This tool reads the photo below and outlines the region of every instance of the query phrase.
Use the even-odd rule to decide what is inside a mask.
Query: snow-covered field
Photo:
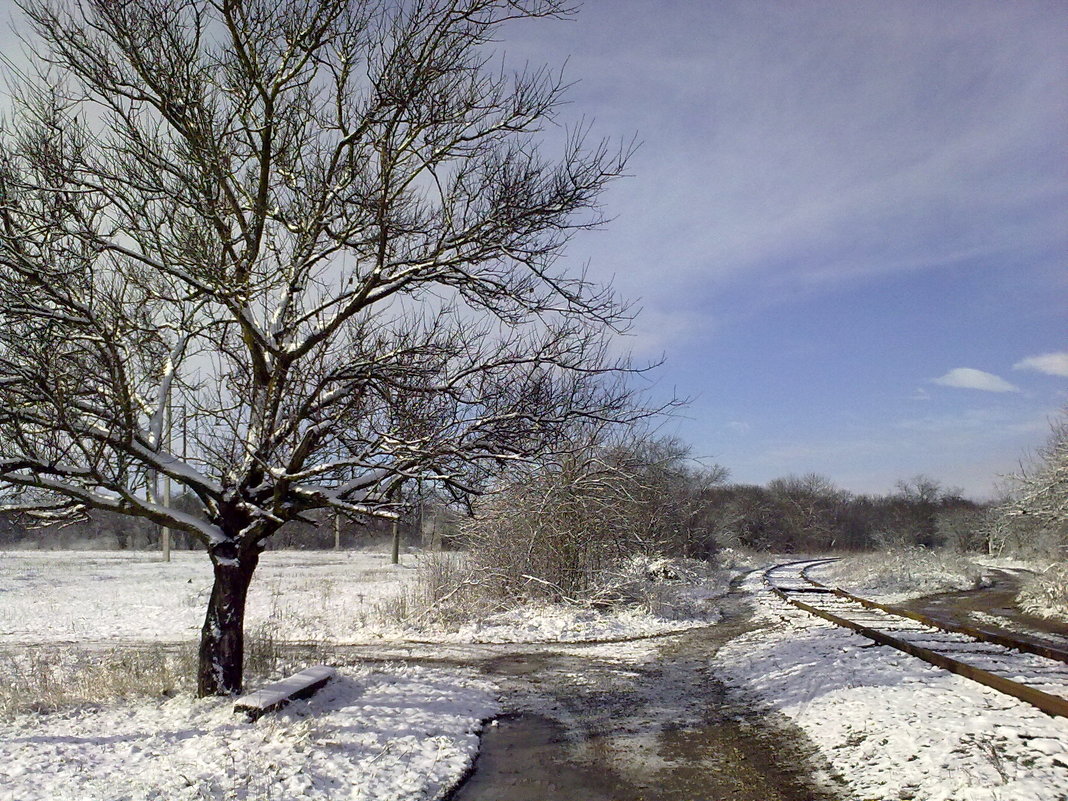
[[[768,707],[783,713],[804,729],[859,798],[883,801],[1063,801],[1068,798],[1068,720],[1049,717],[1028,705],[896,651],[882,647],[785,604],[763,588],[757,575],[747,580],[745,587],[757,597],[757,615],[767,626],[731,641],[717,655],[717,665],[725,679]]]
[[[156,552],[0,551],[0,642],[182,642],[196,637],[203,622],[212,580],[211,565],[203,552],[172,552],[172,561],[164,564]],[[400,566],[391,565],[388,552],[312,552],[269,551],[263,554],[249,593],[246,624],[249,630],[269,623],[280,640],[340,640],[364,636],[368,638],[389,625],[382,610],[414,577],[413,558],[406,554]]]
[[[535,607],[503,612],[457,629],[415,628],[397,621],[405,593],[414,587],[416,557],[392,567],[387,554],[372,552],[267,552],[252,586],[248,629],[270,628],[277,639],[338,645],[360,644],[366,656],[438,651],[450,666],[432,667],[384,661],[341,667],[339,679],[318,695],[250,725],[234,715],[229,701],[193,698],[190,691],[10,716],[0,722],[0,801],[117,801],[128,799],[434,799],[460,779],[477,750],[480,725],[498,710],[498,691],[485,677],[461,666],[466,643],[609,639],[644,635],[696,624],[630,611],[601,616],[588,610]],[[1024,704],[855,636],[782,604],[764,591],[755,572],[743,587],[754,595],[761,628],[731,641],[716,656],[717,674],[756,703],[783,712],[805,730],[859,799],[946,801],[1047,801],[1068,799],[1068,721],[1047,717]],[[210,571],[204,554],[177,553],[168,565],[145,553],[0,552],[0,673],[35,648],[58,662],[108,645],[146,643],[145,650],[196,641],[210,584]],[[887,573],[868,580],[871,595],[892,595],[900,580]],[[631,645],[604,645],[598,650],[629,649],[630,659],[655,659],[652,641],[635,651]],[[694,593],[708,601],[724,591],[725,574]]]
[[[587,610],[551,608],[538,605],[502,612],[452,630],[403,620],[406,593],[416,579],[419,556],[404,554],[399,565],[391,565],[388,552],[366,551],[265,551],[249,591],[245,629],[252,633],[267,626],[275,640],[335,644],[361,644],[408,639],[441,642],[509,642],[610,639],[645,635],[693,626],[693,620],[671,620],[627,609],[613,614],[596,614]],[[172,562],[161,563],[158,554],[141,552],[0,551],[0,644],[29,642],[118,644],[147,641],[172,643],[193,641],[203,622],[212,579],[209,560],[202,552],[172,552]]]
[[[142,698],[19,715],[0,722],[0,801],[118,801],[122,799],[229,799],[302,801],[306,799],[434,799],[460,779],[476,753],[481,722],[497,712],[497,692],[489,682],[463,667],[432,668],[385,663],[372,668],[342,668],[340,678],[315,697],[250,725],[233,714],[231,701],[196,699],[186,690],[171,698]],[[0,552],[0,670],[27,670],[23,653],[45,645],[48,675],[76,672],[86,661],[85,648],[109,658],[109,647],[145,643],[147,648],[196,641],[211,585],[211,568],[203,553],[175,552],[169,564],[150,552]],[[275,640],[321,643],[326,646],[438,641],[442,643],[609,639],[638,636],[693,625],[695,621],[669,620],[634,611],[605,614],[540,606],[504,612],[454,630],[415,628],[398,620],[417,573],[416,557],[405,556],[400,566],[391,565],[385,552],[265,552],[250,591],[246,631],[269,630]]]

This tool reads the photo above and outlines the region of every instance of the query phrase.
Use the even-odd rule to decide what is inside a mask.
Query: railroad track
[[[765,584],[781,599],[809,613],[856,632],[877,643],[892,647],[1029,703],[1051,715],[1068,717],[1068,652],[1052,645],[1046,646],[979,629],[940,622],[925,616],[868,600],[820,583],[808,575],[811,569],[835,559],[797,561],[774,566],[764,573]]]

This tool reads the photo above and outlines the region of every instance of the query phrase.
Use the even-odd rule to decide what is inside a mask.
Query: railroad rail
[[[889,646],[1031,704],[1050,715],[1068,717],[1068,651],[966,626],[951,624],[922,615],[865,599],[815,580],[808,572],[834,559],[796,561],[777,565],[765,571],[764,581],[771,591],[787,603],[830,622],[849,629],[877,643]]]

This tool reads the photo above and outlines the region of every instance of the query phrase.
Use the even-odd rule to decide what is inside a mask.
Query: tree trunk
[[[211,549],[210,554],[214,571],[214,582],[200,641],[198,677],[198,697],[240,694],[243,685],[244,621],[247,592],[262,549],[258,546],[242,551],[230,542]]]

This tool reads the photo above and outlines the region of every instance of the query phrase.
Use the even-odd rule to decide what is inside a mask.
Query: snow
[[[917,798],[926,801],[1049,801],[1068,798],[1068,719],[1049,717],[1028,705],[886,647],[876,647],[869,641],[785,604],[762,587],[759,574],[746,580],[746,588],[757,596],[757,617],[765,626],[728,642],[717,655],[716,664],[725,680],[768,708],[785,714],[805,731],[858,798],[886,801]]]
[[[235,701],[235,711],[247,712],[256,718],[265,712],[277,709],[300,697],[309,697],[337,675],[335,668],[323,665],[318,665],[300,671],[293,675],[241,697]]]
[[[0,554],[0,643],[37,642],[184,642],[196,637],[203,623],[212,581],[211,564],[203,552],[171,551],[172,562],[162,563],[158,554],[142,552],[9,551]],[[250,633],[268,625],[277,639],[301,641],[335,641],[347,637],[372,639],[388,626],[380,620],[383,606],[402,593],[415,574],[412,557],[405,556],[402,565],[391,565],[389,554],[368,551],[312,552],[269,551],[263,554],[249,591],[246,625]]]
[[[166,701],[145,701],[42,715],[24,715],[0,724],[0,801],[137,801],[153,799],[285,799],[291,801],[343,798],[355,801],[402,801],[435,798],[464,774],[476,754],[482,721],[498,713],[495,689],[472,672],[394,665],[382,670],[347,668],[318,694],[251,724],[235,713],[230,699],[195,699],[185,694]]]
[[[403,554],[400,565],[391,565],[389,552],[363,551],[268,551],[262,554],[249,591],[245,630],[251,634],[268,629],[275,640],[340,644],[360,644],[402,641],[475,642],[580,641],[645,636],[693,626],[694,620],[668,620],[646,612],[624,609],[604,614],[586,610],[533,605],[492,615],[456,630],[404,623],[405,592],[416,578],[417,556]],[[196,637],[203,623],[212,580],[211,565],[203,552],[172,551],[172,562],[161,563],[158,554],[139,552],[0,551],[0,644],[27,642],[99,642],[111,645],[147,641],[177,643]],[[709,607],[707,620],[714,620],[713,597],[693,601]]]
[[[486,643],[561,642],[607,641],[639,637],[648,637],[705,625],[715,620],[714,616],[699,621],[689,620],[667,620],[636,610],[623,609],[611,614],[604,614],[588,609],[533,604],[502,612],[462,626],[455,632],[443,632],[437,635],[441,641]]]
[[[1017,598],[1017,604],[1024,611],[1037,616],[1068,623],[1068,564],[1053,564],[1038,572],[1025,583]]]
[[[276,639],[358,647],[365,661],[338,665],[338,677],[308,701],[298,701],[252,724],[234,713],[232,699],[194,699],[190,693],[21,715],[0,720],[0,801],[120,801],[146,799],[435,799],[461,778],[477,751],[480,726],[499,711],[498,689],[487,678],[461,665],[501,643],[624,639],[714,622],[713,600],[725,590],[725,574],[691,593],[707,608],[703,618],[671,620],[634,610],[600,614],[590,610],[533,605],[499,613],[453,630],[406,626],[396,621],[415,578],[415,558],[406,554],[398,567],[382,552],[269,552],[264,553],[250,592],[248,627],[269,629]],[[755,597],[757,629],[727,642],[715,656],[715,673],[746,699],[790,717],[816,745],[856,798],[884,801],[1055,801],[1068,799],[1068,721],[1044,715],[1028,705],[842,630],[782,603],[763,588],[758,570],[742,586]],[[157,554],[102,552],[0,552],[0,648],[17,655],[37,643],[73,666],[87,646],[193,642],[199,632],[212,576],[204,553],[172,552],[173,562],[161,563]],[[656,658],[655,640],[581,648],[591,658],[639,662]],[[420,652],[439,660],[432,666],[404,663],[399,659]]]
[[[868,553],[849,556],[812,569],[809,573],[810,577],[829,586],[836,586],[867,598],[885,603],[897,603],[907,599],[949,591],[974,589],[983,583],[983,568],[969,558],[955,554],[918,548],[909,548],[880,553]]]

